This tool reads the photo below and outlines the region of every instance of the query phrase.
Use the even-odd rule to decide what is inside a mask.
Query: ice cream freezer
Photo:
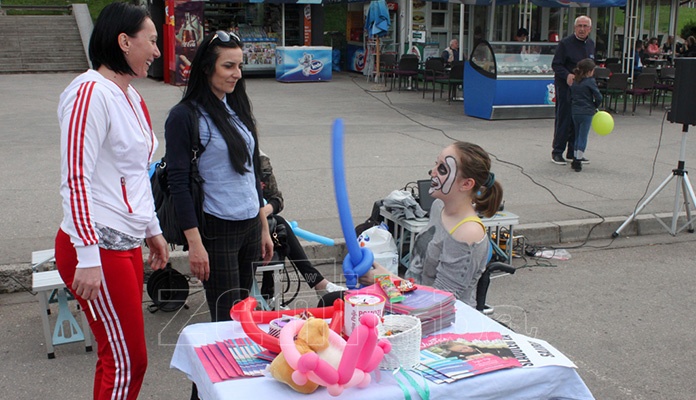
[[[290,47],[276,47],[276,80],[282,82],[308,82],[329,81],[332,77],[332,48],[323,46],[294,46]]]
[[[465,67],[464,76],[464,111],[466,115],[492,120],[503,119],[555,118],[555,100],[554,75],[551,65],[557,43],[539,42],[491,42],[481,41],[474,49]]]

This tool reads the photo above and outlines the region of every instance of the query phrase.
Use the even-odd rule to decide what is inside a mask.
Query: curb
[[[626,221],[628,217],[607,217],[602,224],[602,219],[598,218],[542,223],[523,224],[515,227],[513,233],[513,240],[519,236],[524,236],[524,243],[528,245],[535,245],[539,247],[574,242],[581,242],[586,240],[604,240],[611,239],[614,232]],[[25,290],[30,291],[32,283],[32,272],[30,263],[0,265],[0,293],[11,293]],[[621,231],[620,237],[642,236],[668,233],[658,220],[663,221],[667,226],[671,226],[673,213],[661,213],[648,215],[639,215]],[[337,261],[339,266],[347,253],[344,239],[335,239],[335,246],[325,246],[317,243],[301,241],[309,260],[315,260],[319,259]],[[170,260],[172,267],[184,274],[190,273],[187,254],[181,250],[175,250],[170,253]],[[685,225],[687,221],[685,212],[679,214],[677,229]]]

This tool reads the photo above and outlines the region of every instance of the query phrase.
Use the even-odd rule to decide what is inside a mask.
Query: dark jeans
[[[555,118],[555,127],[554,134],[552,155],[562,155],[567,146],[566,158],[573,158],[575,137],[572,118],[571,105],[570,90],[567,84],[562,80],[556,79],[554,83],[556,93]]]
[[[212,322],[231,320],[230,309],[237,302],[247,297],[251,288],[254,275],[254,265],[261,260],[261,226],[258,217],[241,221],[228,221],[205,213],[206,225],[203,243],[209,257],[210,269],[209,279],[203,282]]]

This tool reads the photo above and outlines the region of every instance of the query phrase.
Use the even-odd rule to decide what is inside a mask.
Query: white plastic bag
[[[552,249],[550,250],[537,251],[534,256],[536,257],[561,260],[563,261],[571,259],[571,254],[567,250],[563,249]]]
[[[381,224],[370,228],[364,231],[358,238],[359,247],[365,247],[369,249],[373,252],[375,261],[387,269],[391,273],[398,274],[398,258],[397,247],[392,235],[385,224]]]

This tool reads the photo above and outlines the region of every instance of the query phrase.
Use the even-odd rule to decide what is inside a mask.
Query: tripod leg
[[[687,220],[688,230],[690,233],[694,233],[694,228],[691,213],[691,207],[696,205],[696,196],[693,187],[690,182],[688,178],[688,173],[685,171],[684,177],[682,182],[683,186],[684,200],[686,208]],[[680,230],[684,228],[682,227]]]
[[[679,175],[681,176],[677,176],[677,182],[675,190],[675,198],[673,210],[672,224],[669,230],[669,233],[674,236],[677,234],[677,226],[679,214],[681,209],[680,204],[680,200],[681,202],[680,196],[683,184],[683,176]],[[684,192],[684,198],[686,195]]]
[[[648,198],[636,208],[636,209],[627,219],[612,235],[613,239],[619,236],[621,231],[631,222],[634,220],[638,213],[652,201],[657,195],[675,176],[674,174],[670,174],[659,186],[656,190],[652,192]]]

